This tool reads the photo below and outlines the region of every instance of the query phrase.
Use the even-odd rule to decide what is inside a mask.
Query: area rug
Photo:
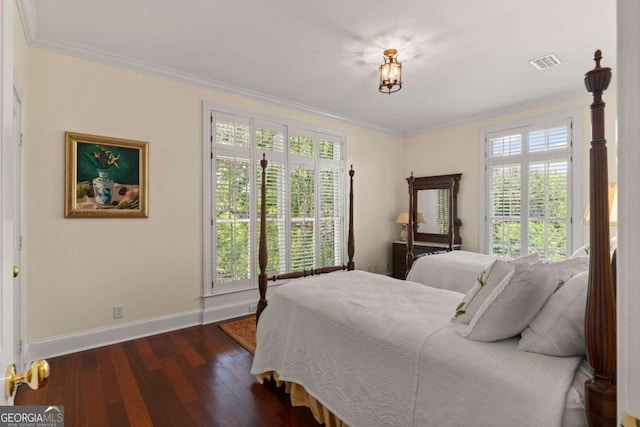
[[[232,320],[217,325],[228,335],[253,355],[255,353],[256,341],[256,320],[254,315],[251,316]]]

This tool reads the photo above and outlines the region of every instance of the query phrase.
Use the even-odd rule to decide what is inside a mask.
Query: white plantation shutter
[[[238,282],[248,283],[249,278],[250,252],[250,202],[249,198],[250,188],[250,164],[248,160],[222,157],[215,157],[215,177],[216,181],[215,200],[215,276],[214,280],[219,283]]]
[[[319,185],[320,196],[320,267],[339,265],[342,261],[342,245],[340,245],[342,238],[341,228],[342,214],[342,195],[340,183],[340,171],[333,169],[328,168],[320,170],[320,187]]]
[[[316,203],[316,174],[317,156],[316,133],[312,130],[294,127],[289,127],[289,211],[290,215],[289,224],[290,271],[299,271],[312,269],[316,267]]]
[[[529,252],[540,254],[545,259],[557,260],[565,258],[567,254],[568,243],[567,238],[569,222],[568,214],[569,206],[567,194],[568,180],[568,161],[549,161],[547,162],[533,162],[529,164],[528,177],[529,183],[529,199],[528,230]]]
[[[260,152],[268,161],[266,172],[266,201],[267,241],[268,261],[266,270],[268,276],[274,275],[286,272],[287,267],[286,260],[286,210],[285,173],[286,127],[281,124],[266,121],[254,120],[256,152],[258,154],[256,164],[256,242],[259,242],[260,228],[260,220],[261,194],[260,189],[262,173]],[[256,278],[259,273],[259,266],[255,264]]]
[[[295,271],[307,270],[315,268],[315,250],[316,224],[315,170],[306,168],[302,165],[293,165],[290,174],[290,270]]]
[[[514,257],[534,253],[539,254],[542,260],[564,259],[570,251],[571,215],[571,120],[563,120],[489,133],[486,134],[485,141],[486,231],[487,246],[491,254]]]
[[[266,173],[266,211],[267,233],[267,249],[268,253],[267,274],[270,276],[286,272],[287,267],[286,240],[286,206],[285,183],[285,167],[283,163],[268,162]],[[257,206],[256,211],[258,212],[256,236],[256,241],[259,242],[260,228],[259,214],[261,203],[261,192],[257,191]],[[262,174],[262,170],[258,163],[256,184],[258,189],[261,184]],[[255,265],[256,275],[260,272],[257,265]]]
[[[315,153],[315,146],[314,141],[316,133],[310,130],[293,127],[289,127],[289,152],[293,158],[300,157],[309,158],[313,158]],[[298,163],[302,160],[298,158]]]
[[[276,153],[285,153],[285,126],[280,124],[264,121],[254,120],[256,151],[268,151]]]
[[[326,161],[332,161],[331,164],[338,165],[342,157],[342,138],[336,136],[323,134],[318,134],[317,138],[319,142],[319,159]]]
[[[522,151],[522,134],[517,130],[512,130],[493,134],[488,139],[488,156],[492,158],[519,155]]]
[[[266,226],[268,258],[267,272],[269,276],[291,271],[344,264],[344,217],[345,191],[344,142],[341,136],[315,131],[311,128],[290,126],[285,123],[212,110],[210,133],[206,139],[211,148],[211,165],[205,173],[205,180],[212,182],[211,225],[208,244],[212,268],[205,268],[205,280],[211,288],[205,292],[224,293],[256,287],[259,269],[257,262],[260,225],[261,194],[260,189],[262,169],[260,163],[264,155],[268,163],[266,171]]]
[[[489,166],[487,174],[489,185],[488,221],[491,253],[499,256],[516,257],[521,254],[521,229],[520,225],[521,219],[520,215],[521,209],[521,173],[519,164],[509,164],[505,165]]]
[[[342,226],[344,195],[342,189],[341,171],[342,147],[342,138],[321,133],[316,135],[318,141],[319,163],[319,219],[320,223],[319,236],[319,268],[342,264],[343,254],[341,242],[343,241]]]
[[[250,121],[248,118],[222,113],[216,112],[214,117],[215,129],[215,143],[223,146],[227,146],[243,148],[247,148],[249,144],[251,132]]]
[[[559,127],[530,131],[528,135],[528,150],[530,153],[550,150],[563,149],[567,149],[569,144],[568,134],[568,130],[567,126],[561,126]]]

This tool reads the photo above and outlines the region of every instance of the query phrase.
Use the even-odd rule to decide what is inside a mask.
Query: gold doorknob
[[[17,266],[13,266],[13,276],[14,278],[18,276],[19,274],[19,268]]]
[[[5,382],[5,397],[10,399],[18,385],[25,383],[28,384],[31,389],[36,390],[44,386],[46,383],[50,373],[50,368],[48,362],[42,358],[31,363],[30,367],[24,374],[20,375],[16,374],[16,369],[15,364],[12,364],[7,367]]]

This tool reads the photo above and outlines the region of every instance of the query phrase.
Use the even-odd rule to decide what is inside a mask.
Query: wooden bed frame
[[[608,88],[612,74],[610,67],[600,67],[601,53],[598,49],[595,54],[596,67],[585,74],[584,80],[587,91],[593,94],[593,101],[591,105],[592,129],[592,138],[590,152],[590,252],[589,285],[585,317],[585,340],[587,360],[592,368],[592,378],[585,383],[585,399],[587,416],[590,426],[614,426],[617,422],[616,388],[615,383],[616,357],[616,315],[614,278],[615,270],[615,251],[612,263],[610,253],[607,153],[605,134],[604,113],[605,104],[602,99],[602,93]],[[268,280],[290,279],[342,270],[353,270],[354,243],[353,226],[353,167],[350,171],[348,256],[350,261],[345,265],[279,275],[268,278],[266,272],[267,258],[266,235],[266,170],[267,162],[264,158],[261,162],[262,171],[261,228],[259,247],[259,286],[260,298],[257,310],[257,320],[267,305],[266,294]],[[407,272],[413,264],[413,233],[409,231],[407,242]],[[409,184],[409,212],[414,212],[413,187],[415,180],[412,173],[407,180]],[[410,214],[408,230],[414,230],[414,219]]]
[[[258,277],[260,298],[257,306],[256,317],[256,323],[262,312],[267,306],[266,294],[268,281],[273,281],[293,279],[339,271],[348,270],[350,271],[355,269],[354,258],[355,247],[354,240],[353,215],[353,178],[355,173],[352,164],[349,172],[350,180],[349,203],[348,247],[348,263],[345,265],[332,266],[281,274],[270,277],[267,276],[266,269],[268,259],[266,237],[266,168],[268,163],[264,155],[260,164],[262,169],[261,182],[261,205],[259,249],[259,266],[260,272]]]

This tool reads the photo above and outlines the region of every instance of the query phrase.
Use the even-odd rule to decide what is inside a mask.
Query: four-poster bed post
[[[259,253],[259,268],[260,270],[258,278],[260,298],[257,306],[256,317],[256,322],[257,322],[262,312],[267,306],[266,294],[267,286],[267,280],[266,268],[268,259],[266,237],[266,168],[268,163],[265,154],[263,154],[263,158],[260,163],[262,171],[261,174],[261,189],[260,222]]]
[[[415,231],[414,214],[413,216],[415,202],[414,191],[415,178],[412,171],[410,176],[407,180],[409,184],[409,217],[407,242],[406,265],[407,265],[406,274],[410,271],[414,261],[413,244]]]
[[[350,180],[349,203],[349,216],[348,239],[348,257],[347,270],[351,271],[355,269],[354,260],[353,262],[355,249],[354,245],[355,239],[354,241],[353,212],[353,179],[355,172],[353,169],[353,165],[351,165],[351,169],[349,171]]]
[[[606,145],[604,112],[605,104],[602,99],[602,94],[607,88],[611,80],[612,74],[610,67],[600,67],[601,51],[597,50],[594,58],[596,65],[594,69],[586,73],[584,80],[587,91],[593,94],[593,101],[591,105],[592,137],[590,152],[590,207],[591,211],[590,232],[590,258],[589,281],[585,321],[585,341],[587,358],[593,370],[593,377],[585,383],[585,401],[588,419],[591,426],[616,425],[617,415],[615,378],[616,356],[616,332],[615,291],[611,267],[609,225],[607,150]]]
[[[268,277],[266,271],[267,263],[268,259],[266,237],[266,170],[268,163],[263,153],[263,158],[260,163],[262,169],[261,180],[261,201],[259,249],[258,257],[260,270],[258,279],[260,298],[257,306],[256,317],[256,323],[259,319],[261,314],[267,306],[266,294],[268,281],[273,281],[293,279],[339,271],[347,270],[350,271],[355,269],[354,258],[355,246],[353,216],[353,179],[355,172],[352,164],[349,173],[350,180],[349,199],[349,210],[348,239],[347,243],[348,253],[348,261],[346,265],[329,266],[320,268],[287,273]]]

